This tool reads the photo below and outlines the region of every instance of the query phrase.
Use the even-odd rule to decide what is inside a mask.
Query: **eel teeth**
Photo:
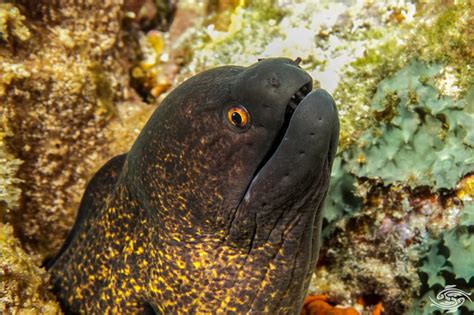
[[[300,99],[300,101],[305,97],[304,93],[300,90],[296,92],[296,96]]]
[[[293,110],[295,110],[298,105],[293,99],[292,97],[292,100],[289,101],[288,106]]]
[[[288,107],[289,107],[293,110],[297,109],[296,108],[303,99],[308,94],[306,86],[304,86],[299,90],[292,96],[290,102],[289,100]]]

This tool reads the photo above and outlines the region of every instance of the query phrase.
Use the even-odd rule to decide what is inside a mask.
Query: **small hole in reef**
[[[380,295],[376,294],[366,294],[362,296],[364,303],[364,304],[370,306],[375,305],[380,302],[382,301],[382,297]]]

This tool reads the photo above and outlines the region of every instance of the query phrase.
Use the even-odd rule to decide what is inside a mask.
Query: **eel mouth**
[[[256,170],[253,177],[255,177],[259,172],[266,164],[274,154],[280,145],[285,135],[289,125],[294,112],[303,99],[312,91],[312,82],[307,82],[294,93],[291,97],[286,106],[283,123],[272,143],[270,148]]]

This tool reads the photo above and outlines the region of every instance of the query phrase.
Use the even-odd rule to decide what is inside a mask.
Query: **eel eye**
[[[233,106],[228,109],[227,111],[226,118],[227,116],[227,121],[232,127],[238,131],[243,131],[247,130],[250,126],[250,115],[246,108],[241,105],[236,105],[238,106]]]

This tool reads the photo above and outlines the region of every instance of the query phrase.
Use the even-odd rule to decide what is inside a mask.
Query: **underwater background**
[[[329,304],[352,307],[362,314],[370,314],[380,302],[386,314],[442,314],[431,302],[447,286],[453,285],[474,297],[474,3],[468,0],[403,1],[191,0],[172,1],[150,0],[79,0],[47,1],[0,1],[0,314],[60,314],[60,309],[49,287],[48,274],[40,264],[58,250],[74,221],[76,210],[88,179],[111,157],[127,151],[148,118],[166,94],[185,79],[203,70],[226,64],[249,65],[261,58],[280,56],[303,59],[301,66],[313,76],[316,85],[328,90],[336,101],[341,121],[341,137],[324,214],[323,246],[309,293],[327,295]],[[474,314],[474,303],[466,299],[456,314]]]

